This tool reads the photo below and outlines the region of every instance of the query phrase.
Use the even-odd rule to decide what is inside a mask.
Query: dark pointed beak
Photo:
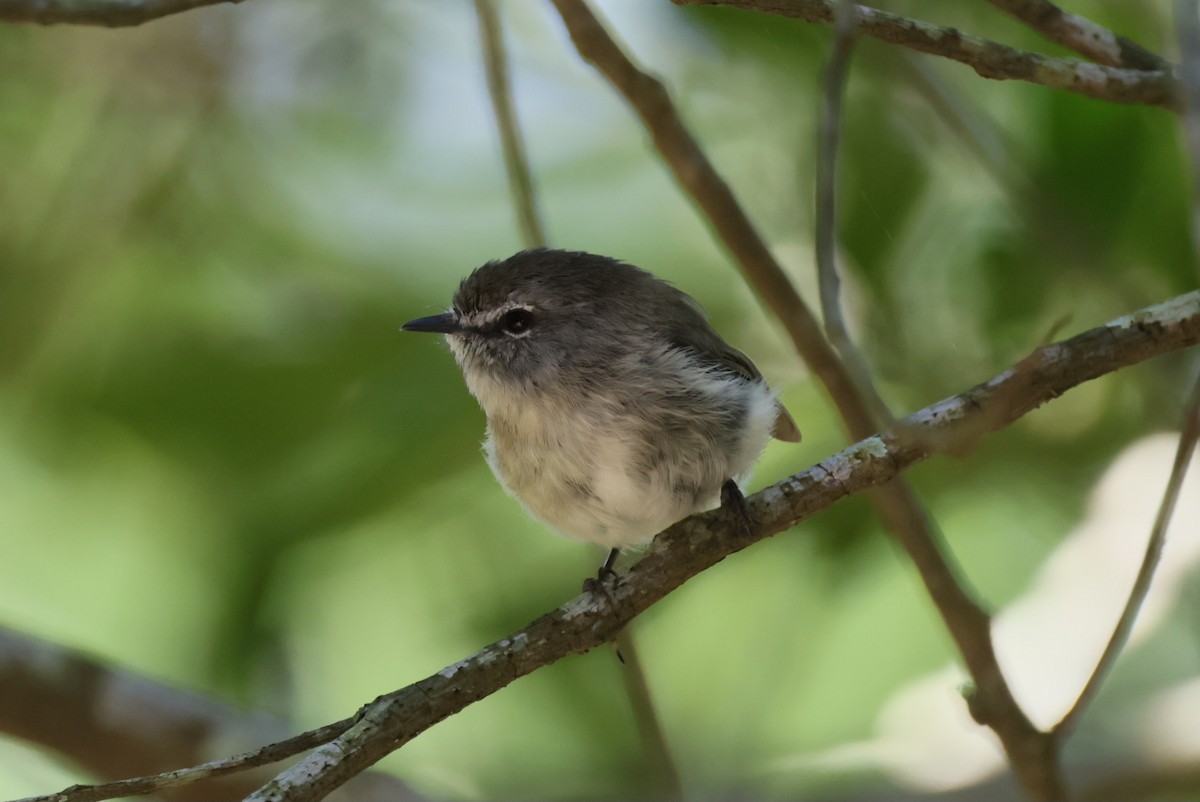
[[[458,322],[457,318],[452,312],[443,314],[411,320],[400,327],[405,331],[451,334],[460,332],[462,329]]]

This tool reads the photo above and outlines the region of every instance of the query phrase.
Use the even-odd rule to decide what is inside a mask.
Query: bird
[[[568,538],[599,544],[610,550],[600,574],[609,573],[620,551],[643,545],[658,533],[691,514],[731,503],[746,507],[740,489],[770,438],[799,443],[801,432],[750,359],[715,333],[699,303],[680,289],[642,269],[617,259],[582,251],[535,248],[483,264],[462,280],[447,312],[403,323],[404,331],[442,334],[487,422],[483,453],[497,479],[533,516]]]

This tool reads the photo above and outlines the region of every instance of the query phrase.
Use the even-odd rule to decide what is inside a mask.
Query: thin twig
[[[286,738],[294,731],[290,724],[259,712],[246,711],[213,698],[160,682],[128,669],[107,663],[83,652],[0,626],[0,732],[51,751],[105,786],[78,786],[63,798],[84,799],[125,795],[130,787],[154,794],[186,784],[188,788],[165,796],[180,800],[241,798],[279,771],[269,764],[306,750],[341,731],[324,728],[310,739],[294,741],[290,752],[278,745],[230,760],[209,761],[247,747]],[[343,789],[356,800],[397,802],[419,798],[394,775],[371,771]],[[110,782],[137,775],[134,781]],[[206,764],[182,771],[178,768]]]
[[[246,799],[250,802],[313,802],[440,721],[543,666],[609,642],[628,622],[698,573],[758,541],[789,528],[847,496],[894,480],[900,473],[932,453],[913,443],[932,441],[938,438],[909,438],[889,432],[866,439],[833,456],[748,498],[750,532],[719,510],[690,517],[659,535],[608,596],[585,593],[507,637],[415,684],[382,697],[366,707],[354,725]],[[914,414],[901,423],[907,428],[923,427],[948,433],[978,425],[981,418],[990,429],[999,429],[1078,384],[1147,358],[1200,343],[1200,294],[1200,290],[1137,312],[1064,341],[1038,348],[1036,355],[989,381]]]
[[[1127,642],[1150,587],[1165,544],[1167,530],[1200,433],[1200,376],[1185,406],[1183,426],[1171,474],[1148,540],[1143,560],[1127,601],[1111,636],[1092,673],[1074,704],[1052,730],[1061,738],[1069,737],[1093,702]],[[1200,40],[1200,4],[1195,0],[1175,0],[1175,15],[1183,63],[1181,75],[1185,131],[1191,158],[1193,177],[1193,243],[1200,243],[1196,230],[1197,191],[1200,187]]]
[[[1182,59],[1180,71],[1181,94],[1183,103],[1183,121],[1184,138],[1192,165],[1191,234],[1195,266],[1200,271],[1200,9],[1196,0],[1177,0],[1175,7],[1175,18]]]
[[[870,408],[877,426],[892,424],[891,414],[876,389],[864,357],[854,343],[846,325],[840,301],[840,283],[836,255],[837,230],[836,223],[836,191],[837,155],[839,146],[843,96],[854,44],[854,0],[839,0],[832,51],[822,81],[822,104],[818,133],[818,154],[816,170],[816,223],[815,246],[821,307],[826,335],[842,359],[860,395]]]
[[[83,802],[144,794],[282,759],[337,737],[338,743],[313,755],[249,798],[253,800],[315,800],[429,727],[518,678],[567,655],[588,650],[608,641],[632,618],[700,572],[757,541],[787,529],[849,495],[894,480],[899,473],[933,453],[913,446],[914,439],[889,433],[868,439],[747,499],[755,529],[746,537],[739,526],[730,534],[720,511],[692,517],[660,535],[612,593],[612,605],[585,593],[529,626],[423,681],[380,698],[355,719],[346,719],[239,756],[180,771],[97,786],[81,786],[20,802]],[[1200,292],[1193,292],[1127,316],[1064,341],[1048,345],[994,379],[909,416],[897,426],[902,429],[925,428],[950,433],[947,438],[917,438],[921,443],[953,438],[953,431],[986,425],[990,430],[999,429],[1079,384],[1161,354],[1200,344]],[[1192,426],[1199,426],[1193,406]]]
[[[1171,474],[1148,540],[1143,560],[1128,599],[1111,636],[1091,675],[1073,706],[1052,730],[1060,738],[1069,737],[1093,702],[1127,642],[1148,592],[1165,545],[1167,531],[1200,434],[1200,378],[1198,378],[1185,408],[1185,418]]]
[[[1119,35],[1093,21],[1075,14],[1065,11],[1049,0],[987,0],[994,6],[1028,24],[1048,40],[1074,51],[1101,64],[1129,69],[1172,71],[1172,65],[1167,60],[1125,36]]]
[[[818,130],[818,156],[816,170],[816,251],[821,307],[827,335],[832,342],[837,335],[846,331],[839,300],[840,282],[835,260],[836,234],[836,180],[842,101],[854,43],[854,15],[853,0],[839,0],[835,19],[833,47],[822,80],[822,104]]]
[[[328,743],[349,729],[356,719],[348,718],[245,753],[191,767],[154,775],[92,785],[74,785],[58,793],[22,799],[14,802],[94,802],[122,797],[154,794],[171,788],[224,776],[277,762]]]
[[[753,290],[784,327],[802,359],[825,388],[853,436],[859,440],[876,430],[869,410],[864,406],[846,369],[824,337],[816,316],[799,296],[785,272],[730,189],[682,121],[667,91],[657,79],[639,69],[620,48],[586,4],[578,0],[552,0],[582,58],[593,65],[626,99],[652,137],[654,145],[679,183],[701,210],[726,248],[731,252]]]
[[[77,24],[110,27],[129,27],[139,25],[149,21],[201,7],[226,3],[239,3],[245,0],[0,0],[0,20],[11,22],[29,22],[46,25],[55,24]]]
[[[614,642],[623,663],[622,676],[638,730],[647,749],[647,760],[653,771],[654,789],[653,798],[665,800],[684,800],[684,786],[678,767],[659,717],[637,643],[629,626],[617,635]]]
[[[514,208],[525,247],[530,248],[544,246],[547,240],[536,204],[530,168],[513,106],[507,60],[501,23],[492,0],[474,0],[479,21],[488,88],[500,138]]]
[[[498,129],[500,133],[512,200],[524,243],[527,248],[542,247],[548,244],[538,211],[531,172],[523,139],[511,98],[511,87],[501,24],[493,0],[474,0],[479,19],[489,92]],[[660,784],[669,798],[683,799],[683,785],[651,695],[643,664],[640,660],[633,633],[625,629],[618,637],[618,650],[624,657],[621,672],[633,712],[649,758],[659,772]]]
[[[1150,105],[1174,108],[1176,104],[1174,79],[1170,71],[1117,68],[1069,58],[1055,58],[1020,50],[952,28],[891,14],[869,6],[857,5],[856,32],[891,43],[961,62],[973,68],[982,77],[1000,80],[1021,80],[1113,102]],[[679,5],[718,5],[775,14],[821,24],[832,24],[838,0],[672,0]]]
[[[655,145],[682,187],[694,199],[735,259],[750,285],[781,322],[810,371],[821,381],[854,439],[862,439],[875,431],[873,416],[842,361],[834,353],[816,321],[729,188],[684,125],[663,85],[633,63],[582,0],[553,0],[580,55],[599,70],[628,101],[651,134]],[[973,715],[998,733],[1020,781],[1034,799],[1061,797],[1061,782],[1054,742],[1034,727],[1015,701],[998,664],[992,642],[990,617],[978,604],[913,489],[903,478],[868,493],[885,526],[908,553],[964,660],[976,687],[969,701]]]

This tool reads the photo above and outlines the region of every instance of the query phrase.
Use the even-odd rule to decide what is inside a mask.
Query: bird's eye
[[[532,312],[530,310],[522,308],[514,308],[503,315],[501,319],[501,325],[504,330],[511,334],[519,334],[525,332],[533,325],[534,319]]]

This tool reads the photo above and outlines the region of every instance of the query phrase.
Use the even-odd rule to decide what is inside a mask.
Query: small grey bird
[[[687,515],[719,506],[724,492],[742,501],[735,482],[747,475],[771,437],[798,443],[801,434],[792,418],[774,397],[754,363],[715,333],[695,299],[645,271],[612,258],[581,252],[535,248],[479,267],[461,282],[449,312],[404,323],[403,330],[442,333],[487,419],[486,458],[497,479],[535,516],[567,537],[604,545],[612,550],[602,572],[609,570],[620,549],[640,544]]]

